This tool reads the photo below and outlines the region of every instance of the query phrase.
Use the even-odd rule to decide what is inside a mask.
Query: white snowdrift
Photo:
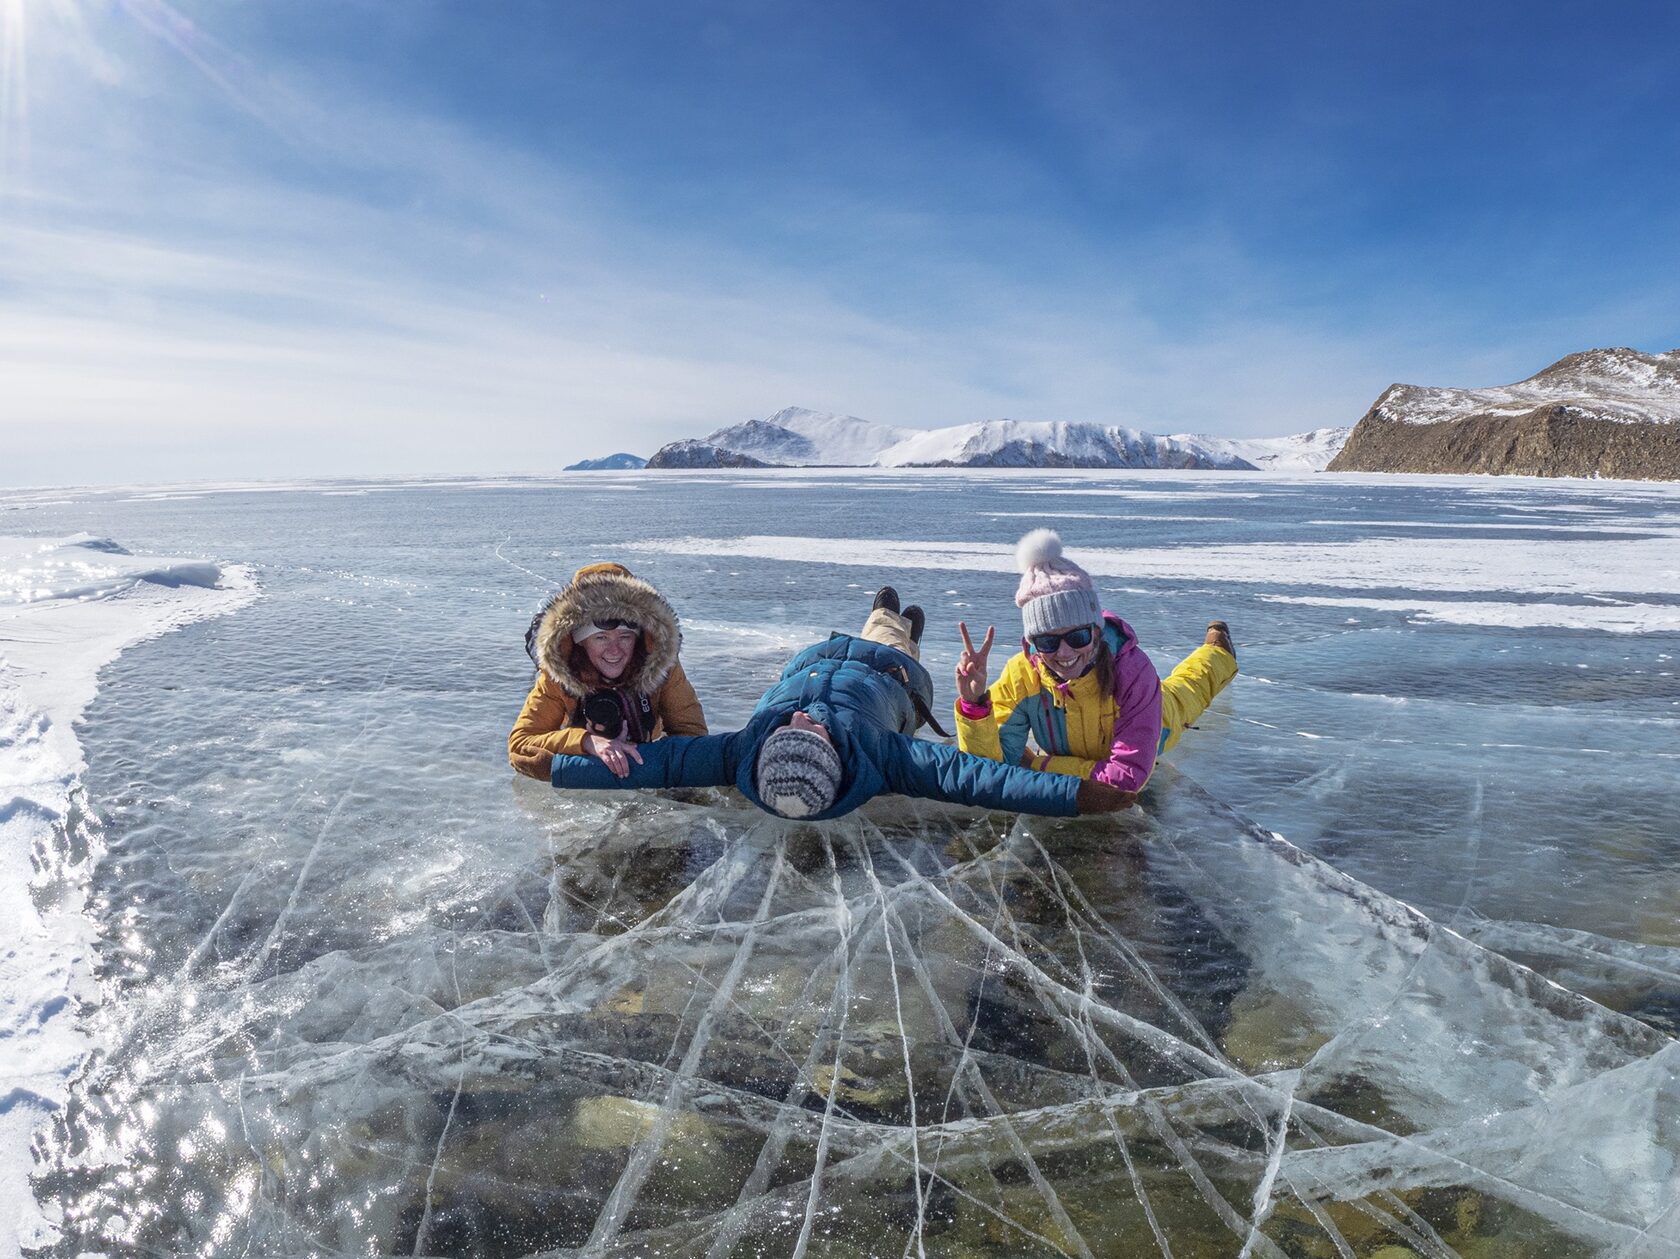
[[[0,538],[0,1213],[0,1256],[17,1254],[20,1239],[38,1238],[41,1227],[28,1184],[31,1140],[36,1127],[65,1101],[67,1085],[87,1047],[77,1019],[78,1006],[98,1000],[92,973],[92,927],[82,912],[88,869],[98,851],[73,859],[66,832],[84,829],[77,817],[83,757],[72,727],[96,693],[98,671],[127,646],[201,618],[231,612],[255,598],[255,580],[246,569],[199,560],[130,555],[112,540],[80,535],[64,539]]]

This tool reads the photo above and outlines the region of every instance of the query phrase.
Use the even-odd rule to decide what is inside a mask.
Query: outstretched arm
[[[549,778],[555,788],[602,790],[676,787],[731,786],[736,766],[735,744],[740,732],[692,737],[674,736],[637,746],[641,762],[630,761],[626,777],[618,777],[599,760],[586,756],[555,755]]]
[[[1051,816],[1075,816],[1078,812],[1080,781],[1070,777],[1040,773],[968,754],[946,745],[895,735],[883,735],[880,760],[891,790],[903,794],[968,805]]]

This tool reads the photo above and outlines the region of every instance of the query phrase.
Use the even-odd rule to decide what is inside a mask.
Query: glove
[[[1116,812],[1133,806],[1138,796],[1136,791],[1124,791],[1093,779],[1082,779],[1076,794],[1076,807],[1079,815],[1087,815]]]

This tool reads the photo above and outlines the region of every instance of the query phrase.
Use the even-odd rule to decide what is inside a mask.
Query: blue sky
[[[1271,435],[1354,421],[1389,382],[1499,385],[1588,346],[1680,347],[1680,9],[1667,5],[1474,4],[500,3],[480,0],[0,0],[0,483],[357,474],[540,472],[621,447],[637,451],[796,403],[916,427],[992,418],[1093,420],[1167,432]]]

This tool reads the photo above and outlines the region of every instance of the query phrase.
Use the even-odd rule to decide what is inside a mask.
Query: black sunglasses
[[[629,620],[617,618],[608,618],[593,622],[598,630],[613,630],[622,628],[640,632],[641,627],[639,623]]]
[[[1054,653],[1064,641],[1073,649],[1081,649],[1087,646],[1093,641],[1096,631],[1094,626],[1084,626],[1061,633],[1046,633],[1031,635],[1030,641],[1036,650],[1044,655]]]

